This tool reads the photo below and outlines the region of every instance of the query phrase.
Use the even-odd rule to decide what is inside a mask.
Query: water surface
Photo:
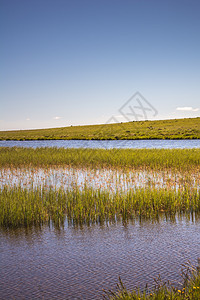
[[[159,148],[171,149],[174,148],[200,148],[200,140],[105,140],[101,141],[93,140],[43,140],[39,141],[37,140],[35,141],[0,141],[0,147],[29,147],[33,148],[42,147],[56,147],[61,148],[59,147],[70,148],[102,148],[106,149],[117,148]]]
[[[81,191],[85,187],[101,190],[109,190],[109,192],[127,192],[132,189],[137,188],[170,188],[181,188],[187,184],[191,188],[195,188],[199,189],[200,185],[200,179],[199,170],[188,173],[188,171],[183,172],[167,170],[162,171],[146,170],[139,170],[131,169],[127,171],[118,169],[110,169],[106,168],[100,169],[85,168],[61,167],[39,168],[34,167],[30,168],[4,168],[0,169],[0,190],[5,186],[13,187],[18,186],[25,188],[35,188],[39,187],[47,189],[49,188],[56,189],[62,188],[63,189],[73,189],[78,187]]]
[[[154,283],[154,278],[160,274],[163,280],[171,280],[176,286],[181,279],[180,273],[183,264],[189,260],[195,265],[200,254],[200,221],[190,218],[176,216],[175,220],[167,220],[163,217],[158,221],[141,221],[137,219],[124,224],[120,221],[112,224],[84,226],[80,228],[68,227],[67,224],[61,229],[45,226],[39,229],[34,229],[0,230],[0,299],[102,299],[102,289],[114,289],[118,280],[119,275],[129,289],[137,287],[144,288],[148,281],[150,288]]]
[[[102,299],[102,289],[115,289],[119,275],[129,289],[139,287],[143,289],[147,282],[151,288],[154,283],[154,278],[160,274],[163,281],[170,280],[178,287],[182,265],[189,260],[195,265],[200,254],[200,219],[193,217],[177,216],[171,219],[161,216],[159,221],[135,219],[124,224],[120,221],[103,225],[95,224],[88,226],[76,227],[68,226],[66,219],[64,228],[55,228],[51,225],[37,228],[0,229],[0,299]],[[108,188],[115,191],[117,187],[126,190],[135,186],[144,186],[150,183],[156,186],[164,186],[165,182],[176,187],[182,179],[180,174],[133,172],[122,174],[118,171],[77,169],[14,169],[1,169],[0,176],[0,188],[7,184],[15,184],[27,187],[33,184],[56,188],[60,186],[67,187],[76,183],[83,187],[85,183],[90,184],[96,188]],[[0,146],[17,147],[35,147],[96,148],[200,148],[200,140],[160,140],[120,141],[62,141],[0,141]],[[199,185],[199,174],[193,174],[190,179],[190,184]]]

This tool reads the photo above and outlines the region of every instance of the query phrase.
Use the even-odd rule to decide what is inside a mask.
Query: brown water
[[[119,275],[129,289],[138,286],[143,289],[148,282],[151,288],[154,282],[153,278],[160,274],[163,280],[170,280],[177,285],[181,278],[181,265],[189,260],[195,265],[200,254],[200,220],[177,216],[172,220],[166,220],[164,216],[158,221],[145,221],[135,220],[126,224],[119,222],[112,224],[85,226],[81,228],[68,227],[67,224],[61,229],[45,226],[40,228],[9,230],[0,229],[0,299],[101,299],[103,294],[102,289],[111,289],[115,288]]]

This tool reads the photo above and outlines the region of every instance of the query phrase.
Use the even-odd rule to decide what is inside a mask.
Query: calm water
[[[170,172],[166,170],[161,172],[152,170],[146,171],[131,170],[127,171],[111,169],[100,169],[60,167],[44,168],[15,168],[4,168],[0,169],[0,189],[9,184],[9,186],[19,186],[26,188],[35,188],[39,187],[57,189],[61,188],[64,189],[73,189],[77,186],[81,191],[86,186],[94,189],[107,190],[114,193],[117,191],[121,193],[126,192],[131,189],[138,188],[147,188],[151,187],[158,188],[180,188],[183,186],[183,182],[187,182],[190,186],[199,190],[200,186],[200,176],[198,170],[191,173],[185,172]]]
[[[116,140],[111,141],[109,140],[101,141],[71,140],[44,140],[42,141],[0,141],[0,147],[15,147],[13,146],[22,147],[29,147],[33,148],[42,147],[56,147],[61,148],[59,147],[70,148],[103,148],[107,149],[114,148],[200,148],[200,140]]]
[[[154,282],[153,278],[160,274],[163,281],[170,279],[176,286],[181,279],[181,265],[189,260],[195,265],[200,254],[200,220],[177,216],[172,220],[167,220],[163,217],[159,221],[143,221],[135,220],[124,225],[119,221],[113,224],[85,226],[78,228],[68,226],[66,221],[65,227],[60,229],[46,226],[40,228],[8,230],[0,228],[0,299],[102,299],[103,290],[114,289],[120,275],[128,289],[137,287],[144,288],[147,282],[151,288]],[[130,177],[120,177],[116,174],[111,174],[105,170],[103,174],[88,172],[84,170],[77,170],[77,174],[72,170],[30,170],[3,170],[0,175],[0,186],[12,181],[28,187],[29,182],[42,183],[52,186],[56,186],[61,183],[67,185],[74,181],[82,184],[96,180],[97,185],[114,188],[112,184],[123,185],[125,181],[127,186],[135,184],[139,180],[140,185],[150,179],[162,182],[169,174],[156,177],[152,174],[135,174]],[[172,140],[110,141],[0,141],[0,146],[36,147],[95,148],[200,148],[200,140]]]
[[[163,280],[170,280],[177,285],[177,281],[181,280],[181,265],[189,260],[196,265],[197,259],[200,255],[200,221],[178,217],[174,220],[165,221],[164,217],[158,222],[136,220],[126,224],[118,223],[107,225],[94,225],[90,227],[75,228],[66,226],[62,230],[45,226],[39,229],[0,230],[0,299],[102,299],[102,289],[115,288],[119,275],[129,289],[139,286],[143,289],[148,281],[150,288],[153,284],[153,279],[160,274]]]

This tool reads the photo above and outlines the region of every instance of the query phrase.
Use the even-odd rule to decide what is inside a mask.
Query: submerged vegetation
[[[119,140],[156,139],[200,139],[200,118],[187,118],[185,119],[159,120],[160,121],[138,121],[122,123],[97,125],[75,126],[56,128],[29,130],[7,131],[0,131],[0,140],[52,140],[59,139],[68,140],[72,139],[81,140]]]

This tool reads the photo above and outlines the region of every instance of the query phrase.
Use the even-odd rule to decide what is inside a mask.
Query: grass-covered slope
[[[98,125],[78,126],[74,126],[58,128],[31,130],[7,131],[0,131],[0,140],[38,140],[61,139],[81,139],[92,140],[90,139],[99,140],[108,139],[112,140],[121,139],[119,140],[128,139],[196,139],[200,139],[200,118],[188,118],[184,119],[163,120],[157,121],[139,121],[123,123],[110,124]]]

